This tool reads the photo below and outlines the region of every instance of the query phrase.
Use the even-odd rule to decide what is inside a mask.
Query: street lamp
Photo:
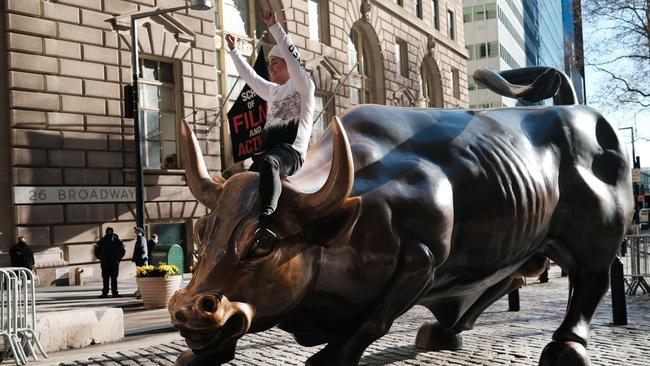
[[[134,143],[136,162],[136,222],[137,226],[144,228],[144,193],[141,138],[140,123],[139,88],[138,81],[140,71],[137,38],[137,20],[151,16],[172,12],[189,8],[193,10],[209,10],[213,7],[211,0],[191,0],[190,4],[182,6],[166,9],[160,9],[131,15],[131,37],[133,82],[132,93],[134,133]]]

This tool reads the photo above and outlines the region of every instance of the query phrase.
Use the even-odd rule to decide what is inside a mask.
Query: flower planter
[[[136,277],[136,281],[146,309],[166,308],[171,297],[180,287],[182,279],[182,276],[178,275],[177,276],[159,277]]]

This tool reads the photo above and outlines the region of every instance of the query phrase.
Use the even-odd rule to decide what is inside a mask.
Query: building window
[[[439,30],[439,11],[438,0],[432,0],[432,21],[435,29]]]
[[[468,78],[468,89],[471,90],[477,90],[477,85],[472,75],[469,75]]]
[[[481,44],[479,44],[478,47],[479,58],[486,58],[487,56],[487,44],[483,43]]]
[[[395,3],[400,6],[403,6],[403,0],[394,0]]]
[[[326,104],[331,96],[331,94],[323,91],[316,91],[315,95],[315,99],[314,118],[319,117],[316,121],[316,118],[312,128],[311,143],[315,143],[320,137],[329,124],[331,119],[333,115],[332,110],[332,104],[326,105]]]
[[[328,11],[328,2],[324,0],[308,0],[308,14],[309,38],[312,40],[321,42],[329,45],[329,35],[328,28],[329,24]]]
[[[235,34],[253,36],[252,30],[255,29],[254,26],[255,19],[251,19],[250,13],[251,5],[249,0],[222,0],[223,18],[223,23],[220,21],[214,24],[223,24],[224,30]]]
[[[488,51],[487,50],[488,57],[497,57],[498,55],[498,44],[495,40],[495,42],[491,42],[487,43],[487,47]]]
[[[466,48],[468,52],[468,54],[469,60],[473,60],[476,58],[475,45],[467,45]]]
[[[450,10],[447,10],[447,32],[450,39],[454,40],[455,38],[455,27],[454,16],[454,12]]]
[[[407,44],[404,40],[397,39],[395,45],[395,55],[396,69],[399,74],[403,76],[408,77],[408,55]]]
[[[484,20],[485,18],[485,11],[484,6],[485,5],[481,4],[473,7],[474,13],[474,21]]]
[[[452,79],[453,93],[453,97],[457,99],[460,99],[460,85],[459,74],[459,70],[457,69],[452,68],[451,73],[452,71]]]
[[[427,106],[431,108],[443,108],[442,85],[440,74],[435,64],[435,61],[429,57],[424,59],[421,69],[421,78],[422,86],[421,84],[422,95],[427,101]]]
[[[217,105],[220,106],[224,103],[224,99],[239,77],[228,53],[225,37],[226,32],[236,36],[238,40],[239,51],[245,59],[250,58],[252,64],[257,55],[249,52],[256,49],[258,45],[258,38],[267,27],[261,20],[261,11],[269,9],[260,7],[261,2],[257,0],[224,0],[220,1],[213,1],[215,14],[215,35],[218,40],[219,47],[215,48],[216,53]],[[227,113],[222,113],[219,121],[215,121],[213,117],[207,119],[204,123],[208,124],[210,128],[216,125],[226,126],[221,129],[222,152],[221,161],[223,167],[228,167],[232,162],[232,151],[228,132]],[[238,96],[245,83],[240,80],[235,86],[224,109],[228,110]],[[265,41],[271,36],[267,35],[264,41],[264,46],[270,46]],[[215,128],[211,131],[216,132],[220,130]]]
[[[422,19],[423,15],[422,6],[422,0],[414,0],[414,13],[418,18]]]
[[[464,7],[463,10],[463,19],[464,23],[472,22],[473,20],[472,14],[473,16],[473,11],[471,6],[467,7]]]
[[[496,18],[497,14],[497,10],[496,3],[491,3],[489,4],[485,4],[485,11],[486,19],[492,19]]]
[[[370,51],[366,41],[361,32],[357,28],[353,28],[350,33],[348,39],[348,65],[350,69],[355,68],[350,77],[350,97],[352,105],[374,102],[374,81],[373,77],[374,73],[371,62]]]
[[[177,148],[176,138],[177,134],[174,65],[170,63],[146,59],[140,59],[142,73],[139,82],[141,86],[140,98],[141,113],[140,117],[141,131],[143,131],[144,151],[143,163],[144,167],[154,169],[178,169]]]

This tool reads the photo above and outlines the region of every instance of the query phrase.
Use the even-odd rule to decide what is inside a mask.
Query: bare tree
[[[650,0],[583,0],[583,13],[586,35],[590,40],[584,44],[589,56],[586,63],[606,75],[606,82],[602,83],[595,94],[596,101],[603,107],[614,110],[623,110],[631,108],[650,108]]]

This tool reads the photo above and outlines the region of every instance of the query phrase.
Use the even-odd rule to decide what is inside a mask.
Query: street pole
[[[132,15],[131,22],[132,72],[133,70],[132,79],[133,83],[132,94],[133,112],[134,134],[134,142],[136,165],[135,177],[136,183],[136,226],[143,228],[145,220],[144,215],[145,204],[143,175],[142,152],[142,148],[140,128],[139,84],[138,86],[139,72],[139,48],[137,42],[137,17]]]
[[[131,15],[131,40],[132,78],[133,88],[132,92],[133,112],[134,134],[134,144],[136,163],[135,171],[136,189],[136,225],[144,229],[145,219],[145,197],[143,177],[142,148],[142,139],[140,125],[139,86],[138,80],[140,71],[139,64],[139,50],[137,41],[138,37],[137,26],[137,20],[148,17],[190,8],[194,10],[208,10],[212,8],[212,4],[210,0],[191,0],[189,5],[180,6],[167,9],[160,9],[148,12],[140,13]]]

